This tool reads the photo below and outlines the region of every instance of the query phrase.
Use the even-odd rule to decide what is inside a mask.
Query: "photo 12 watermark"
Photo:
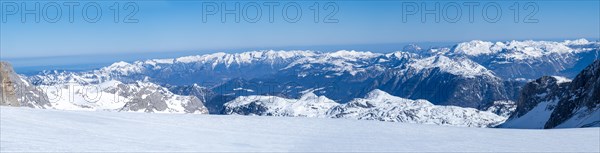
[[[205,23],[213,22],[230,23],[256,23],[261,22],[274,23],[278,22],[293,23],[305,22],[322,23],[339,23],[338,13],[340,12],[340,8],[337,2],[318,1],[314,2],[298,1],[300,2],[290,1],[244,1],[240,2],[230,1],[205,1],[201,2],[202,16],[202,22]]]
[[[0,4],[0,18],[2,23],[16,22],[23,23],[58,23],[62,22],[73,23],[81,22],[88,23],[95,23],[104,21],[108,21],[116,23],[138,23],[139,21],[136,15],[138,14],[140,9],[137,2],[119,1],[66,1],[2,1]]]
[[[503,20],[510,20],[515,23],[538,23],[539,19],[536,16],[540,10],[539,6],[537,2],[517,1],[513,2],[507,1],[498,2],[490,1],[485,1],[481,2],[477,1],[449,1],[445,2],[415,1],[408,1],[401,4],[401,16],[403,23],[413,22],[430,23],[451,23],[464,22],[473,23],[478,22],[495,23],[500,22]]]

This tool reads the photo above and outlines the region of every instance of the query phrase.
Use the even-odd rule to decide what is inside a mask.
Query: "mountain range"
[[[531,81],[543,76],[559,76],[575,79],[584,68],[600,58],[600,42],[580,39],[561,41],[521,41],[489,42],[476,40],[457,44],[453,46],[423,49],[415,45],[406,46],[403,51],[380,53],[344,50],[332,52],[304,51],[255,51],[239,53],[217,53],[168,59],[154,59],[131,62],[118,62],[100,69],[82,72],[48,70],[32,76],[7,75],[10,80],[22,82],[34,88],[43,88],[46,97],[59,102],[48,105],[42,102],[45,108],[126,111],[264,115],[348,118],[480,127],[490,127],[500,124],[509,116],[511,121],[530,111],[535,104],[522,104],[531,101],[524,98],[538,92],[532,89]],[[270,103],[251,103],[255,99],[275,99],[279,101],[317,99],[325,100],[318,103],[304,102],[290,110],[288,104]],[[95,100],[91,95],[105,95],[125,100],[114,102],[103,96],[93,103],[89,103],[89,99]],[[574,106],[563,104],[560,110],[572,110]],[[556,123],[567,119],[558,119],[545,128],[557,127]],[[553,115],[560,118],[566,115]],[[549,86],[536,88],[555,88]],[[66,92],[76,94],[62,95]],[[381,99],[374,95],[383,95]]]

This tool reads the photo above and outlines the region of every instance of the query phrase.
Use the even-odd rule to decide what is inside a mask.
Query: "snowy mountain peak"
[[[460,58],[452,59],[448,57],[441,55],[436,55],[428,58],[420,59],[410,65],[412,67],[419,71],[425,69],[440,68],[441,71],[447,72],[452,74],[471,78],[477,76],[486,76],[495,77],[493,72],[478,64],[466,58]]]
[[[138,73],[142,71],[142,69],[140,66],[132,64],[122,61],[111,64],[110,66],[109,66],[102,68],[100,71],[111,73],[117,73],[125,75],[127,75],[131,73]]]
[[[312,99],[316,99],[320,97],[318,96],[312,92],[307,92],[303,94],[300,99],[303,100]]]
[[[478,40],[472,40],[474,41],[465,42],[457,44],[454,49],[454,53],[457,54],[461,54],[473,56],[485,55],[489,54],[493,54],[499,51],[498,49],[492,49],[493,44],[495,43]]]
[[[556,79],[557,84],[568,83],[566,82],[571,82],[572,80],[562,76],[551,76]]]
[[[539,41],[534,41],[530,40],[524,41],[516,41],[512,41],[507,43],[505,48],[513,54],[507,54],[507,56],[516,59],[521,59],[534,57],[538,57],[549,54],[555,53],[562,54],[572,52],[573,50],[564,44],[559,42]]]
[[[365,99],[383,99],[392,97],[395,97],[386,92],[379,89],[375,89],[371,91],[365,96]]]
[[[590,41],[586,40],[588,39],[580,38],[582,39],[570,40],[565,40],[563,43],[567,45],[585,45],[590,44]]]

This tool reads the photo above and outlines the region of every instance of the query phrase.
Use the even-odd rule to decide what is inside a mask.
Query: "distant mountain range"
[[[285,116],[322,116],[342,118],[349,118],[486,127],[497,125],[504,121],[502,116],[514,118],[513,110],[520,114],[529,111],[522,109],[523,90],[527,90],[526,83],[543,76],[560,76],[572,79],[587,66],[600,58],[600,42],[593,42],[583,39],[557,42],[553,41],[523,41],[489,42],[476,40],[447,47],[424,49],[415,45],[405,46],[402,51],[383,54],[379,53],[343,50],[334,52],[296,51],[255,51],[239,53],[217,53],[168,59],[152,59],[130,63],[120,62],[95,70],[83,72],[74,72],[49,70],[36,75],[26,76],[19,76],[34,86],[51,89],[46,91],[49,98],[57,96],[57,92],[73,92],[65,85],[88,86],[95,86],[96,92],[105,95],[116,95],[126,100],[115,105],[104,99],[100,103],[82,104],[70,99],[60,99],[58,104],[51,104],[49,108],[66,109],[77,109],[135,111],[228,114],[282,115],[279,111],[270,114],[271,109],[262,110],[264,106],[253,103],[252,106],[232,107],[230,102],[247,103],[242,99],[250,97],[270,96],[276,99],[299,99],[308,98],[305,92],[310,91],[312,97],[326,97],[328,102],[313,109],[312,103],[303,104],[300,108],[309,107],[313,113],[293,114],[297,111],[285,112]],[[376,108],[367,107],[363,110],[348,112],[358,106],[357,99],[364,98],[366,102],[374,92],[403,102],[399,104],[379,101],[370,103]],[[420,108],[408,110],[427,113],[416,113],[419,119],[393,118],[386,116],[374,115],[373,111],[397,115],[407,111],[404,103],[418,104]],[[81,96],[84,102],[89,93],[78,93],[75,97]],[[463,119],[450,119],[446,117],[460,115]],[[449,112],[448,116],[440,115],[435,112]],[[113,86],[104,86],[108,83],[117,84]],[[472,120],[486,121],[473,123]],[[400,109],[386,110],[391,107]],[[158,102],[147,101],[158,99]],[[494,112],[495,117],[488,114]],[[423,99],[414,101],[409,99]],[[337,112],[333,113],[334,106]],[[239,110],[251,110],[246,112]]]

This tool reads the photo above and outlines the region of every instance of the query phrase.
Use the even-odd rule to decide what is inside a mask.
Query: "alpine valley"
[[[473,127],[535,128],[600,127],[600,121],[600,42],[579,39],[560,41],[518,41],[490,42],[475,40],[450,46],[425,49],[415,45],[406,46],[400,51],[387,53],[347,50],[328,52],[294,50],[290,51],[254,51],[238,53],[216,53],[167,59],[153,59],[130,62],[117,62],[103,68],[82,72],[48,70],[35,75],[26,76],[16,74],[8,63],[3,62],[0,68],[2,105],[68,110],[115,111],[244,115],[329,118],[336,118]]]

